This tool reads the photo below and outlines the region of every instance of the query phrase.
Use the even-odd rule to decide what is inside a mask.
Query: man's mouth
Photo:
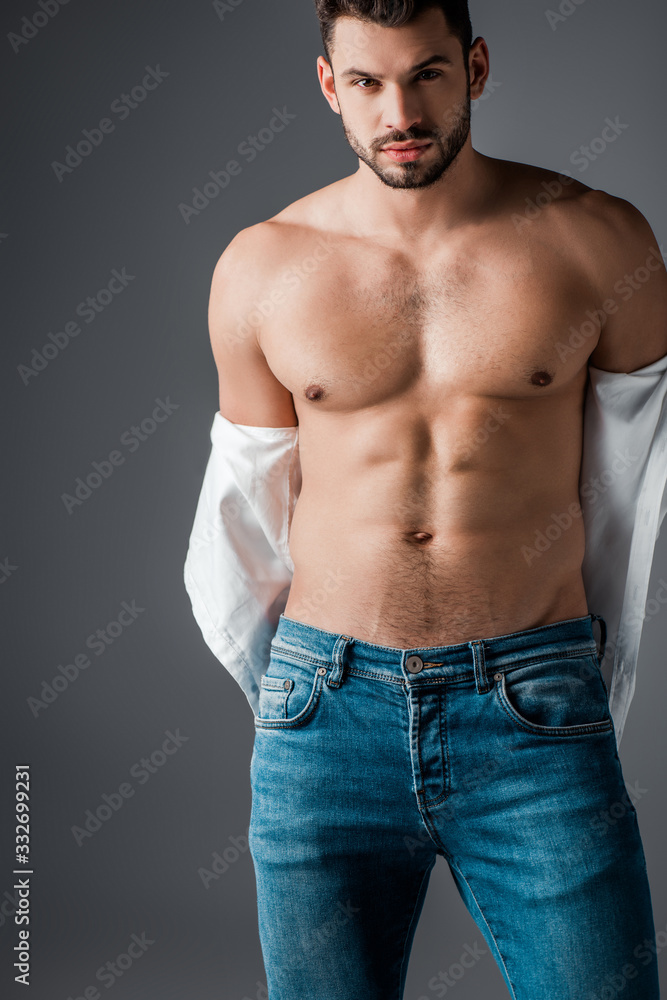
[[[415,160],[421,156],[427,148],[433,144],[429,141],[422,141],[420,142],[412,141],[410,142],[392,144],[386,147],[383,147],[381,151],[385,153],[396,162],[406,162]]]

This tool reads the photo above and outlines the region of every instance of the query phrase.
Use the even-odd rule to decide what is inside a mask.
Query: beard
[[[393,188],[408,189],[426,188],[437,182],[455,161],[468,138],[471,120],[470,79],[468,75],[466,96],[447,113],[447,121],[443,127],[428,131],[424,129],[412,128],[403,133],[393,132],[373,142],[366,148],[346,124],[341,113],[341,122],[346,139],[355,153],[376,175],[386,185]],[[428,140],[433,144],[419,160],[402,163],[394,163],[384,166],[380,163],[381,147],[398,142],[417,141]]]

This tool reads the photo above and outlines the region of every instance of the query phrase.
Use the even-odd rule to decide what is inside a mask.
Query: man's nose
[[[383,108],[383,123],[386,128],[403,132],[408,130],[412,127],[421,123],[422,113],[417,97],[408,93],[400,87],[386,85]]]

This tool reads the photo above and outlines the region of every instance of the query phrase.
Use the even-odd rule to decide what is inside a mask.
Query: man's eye
[[[359,80],[355,81],[354,85],[360,89],[371,89],[375,82],[372,78],[364,78]],[[418,73],[417,79],[424,78],[426,73],[432,75],[425,78],[430,80],[441,76],[440,72],[433,70],[425,70]],[[370,84],[370,86],[365,86],[365,84]]]

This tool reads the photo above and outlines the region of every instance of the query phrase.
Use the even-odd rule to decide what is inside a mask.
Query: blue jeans
[[[599,619],[604,648],[605,622],[594,614],[513,633],[449,645],[404,649],[374,644],[310,626],[281,615],[262,683],[250,771],[252,796],[249,845],[256,875],[259,929],[270,1000],[401,1000],[414,935],[436,855],[445,857],[458,889],[516,1000],[659,1000],[652,904],[637,816],[624,782],[593,625]],[[429,986],[430,998],[447,994],[446,983]],[[472,948],[457,969],[477,961]]]

